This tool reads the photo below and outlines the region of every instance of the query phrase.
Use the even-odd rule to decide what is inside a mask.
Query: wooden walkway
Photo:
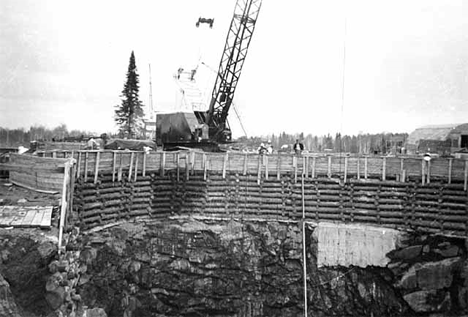
[[[53,207],[51,206],[0,206],[0,227],[13,227],[32,228],[36,227],[43,228],[50,228],[51,226],[52,211]]]

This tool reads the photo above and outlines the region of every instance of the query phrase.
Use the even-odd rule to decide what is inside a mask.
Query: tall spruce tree
[[[128,69],[126,77],[126,82],[122,91],[121,98],[122,100],[121,105],[116,106],[115,115],[115,120],[119,128],[119,133],[122,136],[126,136],[129,138],[136,138],[142,135],[144,127],[143,122],[144,112],[142,103],[139,99],[139,77],[136,66],[134,52],[132,51],[130,58]]]

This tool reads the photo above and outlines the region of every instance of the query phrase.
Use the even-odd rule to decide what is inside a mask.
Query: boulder
[[[423,290],[407,294],[404,297],[405,300],[414,311],[418,313],[429,312],[433,312],[446,311],[450,310],[451,302],[450,294],[449,292],[434,290]]]
[[[422,245],[414,245],[416,246],[411,246],[395,251],[390,257],[395,258],[401,260],[408,260],[413,259],[417,257],[421,254],[422,249]]]
[[[104,309],[102,308],[94,308],[92,309],[88,309],[86,313],[86,316],[89,317],[107,317],[107,315]]]
[[[450,258],[435,262],[429,262],[425,263],[417,270],[417,274],[418,284],[420,288],[424,290],[439,289],[445,288],[451,285],[453,280],[453,276],[454,266],[462,260],[458,257],[456,258]]]

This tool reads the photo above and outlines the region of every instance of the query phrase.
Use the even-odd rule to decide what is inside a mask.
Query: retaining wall
[[[73,216],[83,227],[90,228],[95,226],[138,217],[167,217],[171,215],[181,215],[194,214],[210,217],[261,218],[284,221],[299,221],[304,217],[308,221],[336,221],[342,223],[364,223],[404,230],[418,230],[424,232],[460,236],[466,236],[468,225],[468,200],[462,184],[431,183],[423,185],[418,182],[407,182],[348,179],[346,183],[326,178],[298,178],[292,173],[281,175],[280,179],[262,176],[227,172],[223,173],[210,173],[196,172],[184,174],[175,170],[169,170],[162,177],[158,171],[146,172],[146,176],[130,177],[129,171],[123,171],[118,178],[111,173],[100,173],[97,177],[79,178],[75,187],[74,211]]]

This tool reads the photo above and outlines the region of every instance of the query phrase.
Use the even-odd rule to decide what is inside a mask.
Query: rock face
[[[0,297],[3,296],[3,303],[9,302],[10,304],[0,304],[0,311],[0,316],[11,316],[6,313],[10,311],[16,312],[12,316],[46,316],[51,310],[44,298],[44,289],[45,283],[49,274],[48,269],[49,262],[53,259],[56,254],[56,244],[49,240],[39,233],[22,231],[18,229],[14,229],[7,232],[5,230],[0,236],[0,289]]]
[[[14,300],[14,298],[10,290],[10,286],[8,282],[7,282],[0,273],[0,316],[7,317],[16,317],[22,315]]]
[[[127,224],[85,237],[80,259],[81,265],[87,267],[78,282],[76,291],[85,305],[89,307],[103,307],[109,316],[236,316],[240,317],[261,316],[301,316],[304,310],[302,243],[301,227],[296,224],[224,222],[213,222],[205,223],[193,220],[176,222],[142,225]],[[317,243],[313,235],[313,228],[308,228],[306,233],[307,241],[307,291],[309,315],[318,316],[342,315],[351,316],[408,316],[414,312],[393,286],[391,271],[385,268],[334,267],[317,268]]]
[[[395,286],[402,294],[405,300],[415,312],[420,314],[443,313],[450,315],[467,314],[468,282],[468,263],[466,257],[466,251],[462,240],[438,236],[416,236],[410,244],[388,254],[393,259],[389,266],[396,277]]]

